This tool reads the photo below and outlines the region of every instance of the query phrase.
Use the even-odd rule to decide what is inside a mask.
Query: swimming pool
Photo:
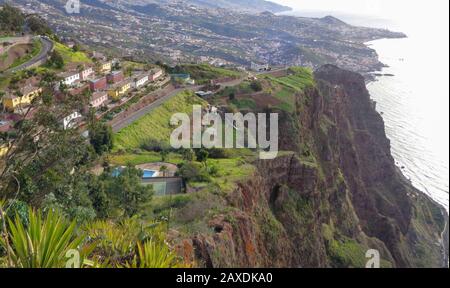
[[[158,173],[156,172],[158,171],[150,170],[143,170],[143,179],[147,179],[151,178],[156,177]]]
[[[122,174],[123,170],[123,168],[122,167],[118,167],[114,169],[111,174],[113,178],[114,177],[116,178],[118,177]]]

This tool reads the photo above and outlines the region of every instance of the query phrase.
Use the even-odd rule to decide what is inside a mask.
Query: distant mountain
[[[183,2],[186,4],[196,5],[197,6],[207,8],[222,8],[245,12],[259,13],[264,12],[278,13],[279,12],[289,11],[293,8],[277,4],[273,2],[262,0],[121,0],[118,2],[125,3],[135,5],[158,4],[171,4]]]
[[[262,0],[190,0],[186,2],[206,7],[223,8],[238,10],[243,10],[253,12],[263,12],[268,11],[274,13],[288,11],[292,10],[292,8],[285,6],[280,5],[273,2]]]

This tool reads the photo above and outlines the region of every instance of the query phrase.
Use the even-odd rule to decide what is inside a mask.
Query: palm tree
[[[168,167],[164,165],[160,167],[160,172],[162,172],[163,177],[166,177],[166,172],[168,171]]]

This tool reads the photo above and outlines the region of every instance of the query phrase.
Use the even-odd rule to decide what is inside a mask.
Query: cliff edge
[[[231,192],[219,192],[200,197],[175,212],[176,217],[184,220],[185,225],[190,227],[187,232],[172,231],[179,253],[201,266],[212,267],[365,267],[367,260],[365,255],[368,250],[375,249],[381,253],[381,267],[441,267],[448,262],[448,241],[447,216],[445,210],[411,185],[397,168],[390,151],[390,143],[386,136],[382,118],[376,111],[361,75],[327,64],[314,73],[314,85],[295,95],[295,108],[292,112],[280,111],[280,143],[282,152],[277,159],[269,161],[256,160],[252,163],[256,169],[252,178],[239,182]],[[192,213],[198,205],[203,205],[203,210],[194,221],[186,221],[186,213]],[[205,207],[206,203],[218,203],[215,207]]]

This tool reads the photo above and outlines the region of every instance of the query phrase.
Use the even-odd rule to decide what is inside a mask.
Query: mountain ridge
[[[137,1],[121,0],[121,2],[129,4],[138,5],[155,4],[159,4],[164,5],[178,3],[185,3],[191,5],[195,5],[200,7],[209,8],[218,8],[229,9],[254,13],[258,13],[267,11],[269,12],[276,13],[290,11],[293,9],[270,1],[260,0],[188,0],[145,0]]]

